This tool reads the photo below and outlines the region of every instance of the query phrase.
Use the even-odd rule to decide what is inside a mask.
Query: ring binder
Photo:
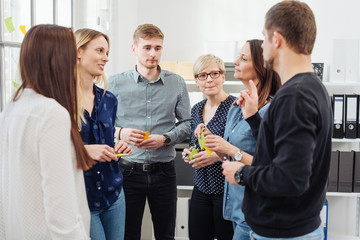
[[[333,105],[334,121],[333,138],[343,138],[344,136],[344,113],[343,108],[344,110],[344,95],[340,95],[334,94],[333,97]]]
[[[357,137],[358,117],[358,95],[352,94],[354,95],[345,95],[345,138],[349,138],[354,139]]]

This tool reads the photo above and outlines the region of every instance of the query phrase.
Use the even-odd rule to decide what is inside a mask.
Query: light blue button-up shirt
[[[253,156],[255,151],[256,145],[256,141],[252,134],[250,126],[243,117],[240,106],[232,106],[229,110],[225,129],[224,138],[228,141],[233,145],[237,147],[241,150]],[[225,180],[224,192],[223,209],[223,213],[224,219],[230,220],[237,223],[237,224],[241,224],[245,221],[244,214],[241,209],[245,190],[245,186],[234,185],[230,184]],[[270,104],[268,103],[259,110],[260,116],[263,117]]]
[[[130,155],[123,159],[130,161],[143,163],[146,162],[168,162],[174,159],[176,155],[175,144],[180,143],[189,137],[191,132],[190,123],[191,118],[190,113],[190,104],[189,97],[184,79],[178,75],[166,70],[162,70],[158,67],[160,71],[159,77],[155,80],[150,82],[139,74],[135,69],[111,76],[108,81],[108,91],[112,92],[118,99],[118,107],[116,121],[116,126],[123,128],[132,128],[144,131],[149,131],[150,134],[165,134],[169,136],[171,140],[170,145],[159,148],[155,150],[145,149],[140,149],[134,146],[134,152]]]

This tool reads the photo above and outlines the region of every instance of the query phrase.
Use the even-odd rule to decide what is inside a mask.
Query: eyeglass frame
[[[209,73],[204,72],[196,74],[195,77],[197,79],[200,81],[204,81],[208,79],[209,75],[212,79],[218,79],[221,75],[221,74],[225,73],[221,70],[217,70],[219,71],[212,71]],[[200,74],[205,74],[207,75],[205,79],[199,79],[198,76]],[[220,74],[219,76],[214,78],[214,77],[211,76],[212,73],[220,73]]]

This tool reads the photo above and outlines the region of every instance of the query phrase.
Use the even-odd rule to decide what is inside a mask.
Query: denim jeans
[[[232,240],[250,240],[250,228],[245,221],[240,224],[233,222],[234,230],[234,234]]]
[[[206,194],[202,192],[195,186],[193,190],[190,203],[189,222],[189,240],[214,240],[216,236],[216,240],[231,240],[233,235],[232,221],[224,220],[222,212],[223,200],[223,194]]]
[[[250,231],[250,236],[252,240],[280,240],[284,239],[289,240],[323,240],[324,238],[324,230],[323,225],[320,225],[316,230],[312,232],[305,235],[296,237],[288,238],[273,238],[263,237],[259,235],[252,231]]]
[[[148,199],[149,208],[151,213],[155,238],[158,240],[173,240],[175,233],[176,208],[177,198],[177,193],[176,178],[175,165],[173,164],[161,169],[151,172],[143,172],[140,170],[136,170],[131,167],[119,163],[119,166],[123,174],[124,179],[124,183],[123,187],[125,192],[126,200],[126,215],[125,236],[125,240],[140,240],[141,236],[141,229],[142,221],[146,199]]]
[[[125,200],[124,191],[122,190],[117,201],[113,203],[110,207],[97,211],[91,211],[90,237],[93,240],[124,240],[125,224]]]

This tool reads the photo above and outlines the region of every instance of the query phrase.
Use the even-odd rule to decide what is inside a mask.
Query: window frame
[[[0,112],[3,110],[7,102],[5,76],[5,48],[21,48],[21,42],[4,41],[4,31],[5,31],[3,22],[0,25]],[[31,27],[36,25],[36,0],[31,0],[30,7],[30,23]],[[58,24],[58,0],[53,0],[53,24]],[[73,29],[74,23],[74,0],[70,0],[71,16],[71,26]],[[1,21],[4,21],[4,0],[0,0],[0,17]]]

